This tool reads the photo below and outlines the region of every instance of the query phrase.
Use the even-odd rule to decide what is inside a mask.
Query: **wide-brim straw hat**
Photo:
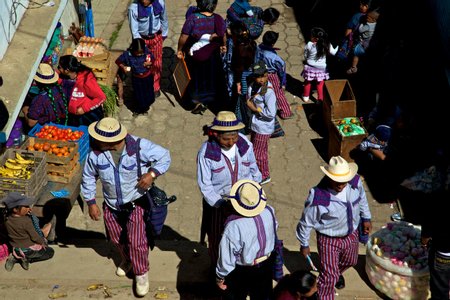
[[[210,129],[218,131],[236,131],[244,128],[246,126],[239,120],[238,120],[236,116],[233,112],[229,111],[220,111],[214,119],[212,125],[211,123]]]
[[[267,199],[265,193],[260,184],[256,182],[251,180],[244,179],[236,182],[232,187],[230,193],[229,199],[232,205],[236,212],[245,217],[253,217],[259,215],[263,211],[266,206]]]
[[[88,130],[90,136],[96,140],[103,142],[111,143],[120,141],[124,139],[127,134],[127,130],[120,122],[113,118],[107,117],[100,120],[89,125]]]
[[[55,83],[58,81],[59,77],[58,73],[56,73],[52,66],[48,64],[44,63],[40,63],[38,67],[37,71],[33,79],[37,82],[45,84],[50,84]]]
[[[357,164],[352,162],[348,163],[345,159],[340,156],[335,156],[330,159],[328,166],[320,166],[323,173],[331,179],[336,182],[344,183],[350,181],[356,174],[358,170]]]

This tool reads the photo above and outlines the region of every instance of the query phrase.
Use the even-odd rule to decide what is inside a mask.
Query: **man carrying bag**
[[[90,136],[95,140],[93,150],[89,152],[84,166],[81,189],[81,193],[89,208],[89,216],[96,221],[100,219],[101,213],[95,199],[96,191],[96,178],[100,179],[104,196],[103,211],[106,230],[111,241],[117,248],[122,258],[122,262],[117,269],[116,275],[125,276],[129,271],[133,270],[136,282],[136,295],[145,296],[149,290],[148,274],[149,266],[148,258],[149,252],[149,243],[146,232],[146,218],[150,205],[147,192],[152,186],[155,179],[167,171],[171,162],[169,151],[164,148],[145,139],[140,139],[127,133],[126,128],[116,120],[112,118],[105,118],[91,124],[88,129]],[[137,171],[141,169],[142,175]]]

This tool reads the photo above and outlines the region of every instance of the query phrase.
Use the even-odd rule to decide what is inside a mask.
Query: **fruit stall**
[[[43,125],[37,124],[29,133],[23,143],[19,146],[7,149],[0,159],[0,198],[13,190],[35,198],[35,202],[32,208],[33,213],[46,221],[56,215],[56,233],[59,238],[63,238],[66,225],[66,220],[74,203],[79,199],[82,168],[90,147],[87,126],[74,127],[50,123]]]

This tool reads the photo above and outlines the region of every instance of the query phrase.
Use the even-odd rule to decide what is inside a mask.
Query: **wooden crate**
[[[332,126],[330,126],[329,134],[328,147],[328,158],[339,155],[349,162],[355,161],[350,156],[351,151],[359,146],[363,139],[367,137],[367,132],[364,128],[365,133],[357,135],[349,136],[343,136],[340,132],[337,126],[338,120],[331,122]]]
[[[348,117],[355,117],[357,112],[355,96],[348,80],[327,80],[324,84],[324,90],[323,113],[324,123],[328,128],[334,120],[341,119]]]
[[[80,156],[81,155],[77,152],[71,160],[67,164],[49,163],[48,161],[47,166],[47,171],[50,172],[67,173],[71,171],[75,166],[75,165],[78,161]]]
[[[77,142],[73,142],[54,140],[43,139],[34,137],[28,137],[22,145],[20,149],[27,149],[29,145],[30,147],[38,143],[42,144],[44,143],[55,144],[59,147],[67,147],[72,150],[68,156],[58,156],[54,154],[49,154],[45,152],[41,151],[30,151],[33,152],[42,152],[47,154],[47,163],[64,164],[68,164],[79,150],[79,145]]]
[[[55,172],[47,173],[47,175],[48,181],[62,183],[69,183],[75,175],[79,172],[81,168],[80,164],[76,159],[76,163],[73,167],[69,172],[64,172],[58,173],[60,172]]]
[[[30,166],[31,175],[29,179],[13,178],[4,177],[0,176],[0,198],[2,198],[10,192],[18,192],[27,196],[34,197],[38,196],[41,190],[47,183],[47,175],[46,177],[47,169],[47,157],[45,153],[39,152],[35,152],[19,149],[10,149],[12,148],[6,150],[0,160],[0,166],[4,165],[7,159],[14,159],[16,151],[25,158],[30,159],[36,162]]]

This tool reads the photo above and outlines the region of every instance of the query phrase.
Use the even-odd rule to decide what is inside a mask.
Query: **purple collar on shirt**
[[[320,182],[314,189],[314,198],[311,204],[313,206],[322,206],[326,207],[330,204],[330,200],[331,196],[327,189],[327,183],[326,181],[328,180],[325,176]],[[357,189],[360,176],[359,175],[355,175],[352,180],[349,181],[349,185],[350,185],[352,189]]]
[[[149,16],[149,10],[147,9],[148,7],[143,6],[139,1],[138,4],[138,18],[144,18]],[[160,15],[163,9],[161,5],[158,0],[153,0],[151,5],[153,6],[153,14],[155,15]]]
[[[125,142],[127,153],[130,157],[131,156],[137,153],[138,149],[138,146],[137,141],[132,138],[131,135],[127,134],[127,135],[125,138]],[[104,151],[94,150],[93,151],[96,156],[100,155]]]
[[[215,161],[220,161],[221,159],[221,148],[219,144],[217,142],[213,140],[212,142],[208,142],[206,150],[205,155],[206,158],[211,159]],[[241,157],[246,154],[247,150],[248,152],[249,146],[248,144],[240,135],[236,143],[239,153]]]

